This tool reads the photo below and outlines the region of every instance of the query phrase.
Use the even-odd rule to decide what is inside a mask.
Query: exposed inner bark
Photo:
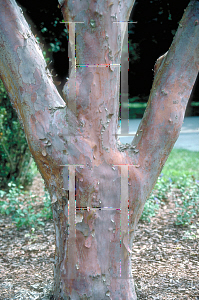
[[[112,21],[127,21],[134,1],[111,2],[97,1],[61,1],[63,15],[66,21],[83,22],[75,25],[76,39],[76,68],[72,68],[69,80],[64,88],[64,101],[58,94],[44,60],[41,51],[24,18],[14,0],[2,2],[0,24],[1,59],[0,64],[1,76],[14,107],[22,121],[30,149],[44,179],[51,196],[56,235],[56,246],[54,275],[55,281],[55,299],[136,299],[131,270],[131,250],[134,232],[145,203],[178,136],[181,128],[187,103],[198,72],[199,60],[199,32],[198,28],[199,12],[199,2],[191,1],[181,22],[172,45],[163,61],[158,65],[147,108],[136,135],[128,149],[121,151],[116,139],[119,102],[119,90],[121,51],[125,27]],[[69,24],[71,36],[74,34],[74,26]],[[71,60],[75,61],[74,52]],[[76,203],[75,200],[75,184],[76,186]]]

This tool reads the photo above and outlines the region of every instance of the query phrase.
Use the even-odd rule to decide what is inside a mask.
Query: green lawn
[[[173,182],[177,181],[179,177],[182,177],[182,175],[186,175],[186,176],[190,175],[195,177],[196,180],[199,180],[199,152],[191,151],[183,149],[173,149],[169,156],[168,160],[167,160],[163,169],[162,170],[163,175],[168,178],[171,178]]]
[[[151,217],[155,216],[158,211],[162,201],[166,200],[168,196],[168,193],[173,193],[177,189],[180,194],[180,199],[175,201],[175,204],[177,208],[176,217],[176,225],[182,225],[182,226],[191,224],[194,218],[199,215],[199,152],[195,152],[187,150],[181,149],[173,149],[168,159],[165,164],[154,188],[145,204],[144,210],[140,219],[150,222]]]

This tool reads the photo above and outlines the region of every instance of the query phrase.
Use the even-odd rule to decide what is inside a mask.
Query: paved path
[[[193,151],[199,151],[199,118],[198,116],[196,117],[186,117],[182,126],[180,135],[174,146],[174,148],[181,148]],[[130,119],[129,122],[129,134],[136,134],[137,129],[141,120],[142,119]],[[126,137],[120,137],[121,144],[122,143],[131,143],[133,136],[127,137],[129,136],[124,136]]]

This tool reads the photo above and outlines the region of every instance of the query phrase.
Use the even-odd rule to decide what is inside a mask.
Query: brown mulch
[[[175,300],[190,299],[199,300],[199,219],[195,219],[191,227],[180,227],[175,225],[176,214],[170,212],[174,210],[173,198],[175,196],[170,195],[163,204],[160,209],[158,215],[152,218],[151,223],[139,222],[133,248],[132,263],[132,275],[134,277],[138,300],[150,299],[165,300],[170,299]],[[45,226],[37,228],[34,232],[29,229],[23,229],[17,230],[9,216],[0,215],[0,300],[7,300],[16,299],[23,300],[50,299],[50,293],[52,286],[53,279],[54,243],[54,228],[52,220],[45,222]],[[41,199],[44,195],[43,188],[43,182],[39,174],[34,180],[31,189],[36,196]]]

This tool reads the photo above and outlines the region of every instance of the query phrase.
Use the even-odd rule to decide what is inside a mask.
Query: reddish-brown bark
[[[92,0],[60,1],[65,21],[84,22],[75,25],[76,31],[76,64],[81,65],[89,64],[89,67],[72,68],[69,80],[64,87],[64,101],[58,94],[44,60],[39,46],[14,0],[6,0],[1,2],[0,35],[0,67],[1,77],[22,123],[30,149],[51,195],[56,235],[56,246],[54,275],[55,283],[54,299],[130,299],[136,299],[131,271],[131,261],[130,256],[134,232],[145,203],[180,132],[187,103],[198,72],[199,62],[199,2],[191,1],[181,21],[174,40],[167,54],[158,64],[146,111],[131,146],[122,151],[116,139],[119,102],[119,90],[120,68],[116,65],[101,66],[105,64],[120,64],[122,43],[125,25],[121,34],[120,24],[111,21],[128,21],[134,1],[110,1]],[[75,175],[76,177],[76,204],[75,201]],[[75,204],[76,206],[76,228],[75,225]],[[72,34],[73,27],[69,25]],[[98,68],[95,64],[102,64]]]

